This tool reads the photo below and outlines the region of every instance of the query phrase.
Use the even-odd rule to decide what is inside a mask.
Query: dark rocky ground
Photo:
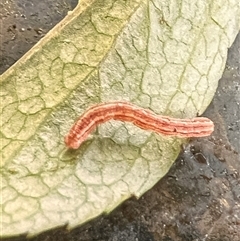
[[[138,200],[134,198],[127,201],[109,215],[100,217],[80,227],[70,231],[63,227],[43,233],[31,239],[33,241],[129,241],[201,241],[240,241],[240,33],[229,51],[228,59],[224,74],[220,81],[215,97],[204,115],[215,121],[216,129],[212,137],[191,140],[174,164],[168,174]],[[50,29],[65,16],[67,12],[76,6],[77,0],[35,0],[29,1],[3,0],[0,4],[0,17],[1,25],[0,36],[1,40],[0,51],[0,72],[2,73],[16,61],[36,43]],[[26,240],[25,236],[11,238],[6,240]]]

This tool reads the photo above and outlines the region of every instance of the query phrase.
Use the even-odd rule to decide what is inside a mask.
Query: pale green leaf
[[[113,121],[99,126],[96,132],[76,151],[67,150],[62,139],[78,116],[95,103],[116,100],[126,100],[159,113],[179,117],[192,117],[202,113],[211,101],[224,68],[228,48],[239,30],[239,0],[218,1],[206,0],[187,0],[183,1],[169,0],[142,1],[138,0],[117,1],[113,0],[83,0],[71,13],[51,31],[18,62],[1,76],[1,193],[0,206],[1,236],[14,235],[27,232],[31,235],[55,227],[66,224],[71,228],[95,217],[104,212],[108,212],[132,195],[139,196],[152,187],[169,169],[180,151],[180,145],[184,140],[166,137],[142,130],[128,123]]]

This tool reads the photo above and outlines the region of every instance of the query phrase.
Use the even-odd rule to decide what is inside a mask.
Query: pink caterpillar
[[[164,135],[175,136],[184,138],[191,137],[198,137],[209,136],[213,132],[214,128],[214,124],[210,119],[203,117],[198,117],[190,119],[185,119],[173,118],[165,116],[158,115],[151,111],[137,106],[127,102],[110,102],[106,103],[98,104],[90,108],[82,115],[79,118],[69,131],[68,135],[65,136],[65,142],[66,146],[73,149],[77,149],[87,138],[90,133],[95,129],[98,124],[104,123],[110,120],[117,120],[131,122],[135,125],[145,130],[153,131]]]

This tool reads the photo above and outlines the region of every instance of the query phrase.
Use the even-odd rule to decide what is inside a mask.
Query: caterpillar
[[[104,123],[110,120],[114,120],[125,121],[130,122],[139,127],[145,130],[153,131],[160,134],[171,136],[175,136],[183,138],[194,137],[201,137],[208,136],[212,133],[214,129],[214,125],[212,121],[205,117],[198,117],[190,119],[181,119],[158,115],[151,111],[147,109],[142,108],[130,103],[126,102],[111,102],[107,103],[103,103],[95,105],[90,108],[84,113],[80,116],[64,139],[66,146],[73,149],[78,149],[81,144],[85,141],[90,133],[95,129],[97,125]]]

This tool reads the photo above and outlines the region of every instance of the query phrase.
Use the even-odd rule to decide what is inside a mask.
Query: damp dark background
[[[212,137],[192,140],[185,148],[170,170],[168,174],[138,200],[133,198],[125,202],[109,215],[100,217],[82,226],[69,231],[64,227],[45,232],[31,239],[33,241],[133,241],[198,241],[202,240],[209,241],[240,241],[240,235],[240,33],[229,51],[226,67],[213,101],[204,114],[215,122],[215,131]],[[0,4],[0,36],[1,40],[0,49],[0,74],[5,71],[25,53],[72,9],[77,5],[77,0],[18,0],[2,0]],[[4,240],[27,240],[25,235]]]

